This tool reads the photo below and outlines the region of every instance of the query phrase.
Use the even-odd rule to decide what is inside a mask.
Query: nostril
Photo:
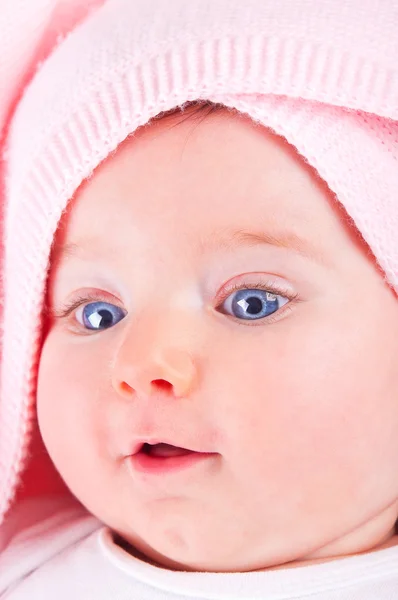
[[[124,392],[131,393],[132,389],[127,383],[123,381],[123,382],[120,383],[120,388],[122,392]]]
[[[155,379],[157,380],[153,380],[152,383],[159,388],[164,391],[170,391],[172,387],[172,384],[163,379]]]

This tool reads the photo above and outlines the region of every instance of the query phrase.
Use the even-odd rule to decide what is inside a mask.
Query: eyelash
[[[93,292],[85,295],[81,295],[77,297],[72,301],[68,303],[65,303],[59,311],[52,311],[52,316],[55,318],[60,319],[64,318],[68,316],[75,310],[84,304],[89,304],[93,302],[108,302],[112,303],[109,298],[105,300],[105,294],[98,292]]]
[[[217,306],[223,304],[228,297],[232,294],[243,289],[257,289],[283,297],[289,300],[289,302],[272,314],[257,321],[246,321],[225,313],[220,314],[226,314],[238,323],[251,326],[257,326],[265,322],[272,323],[280,319],[286,311],[292,310],[291,304],[299,302],[298,293],[293,293],[289,290],[277,284],[273,281],[268,281],[264,283],[250,283],[245,281],[228,286],[217,299]],[[50,311],[53,317],[59,319],[68,317],[71,313],[82,305],[100,301],[105,302],[110,302],[110,299],[105,299],[105,294],[100,292],[94,292],[84,295],[80,295],[69,303],[65,303],[59,311]]]

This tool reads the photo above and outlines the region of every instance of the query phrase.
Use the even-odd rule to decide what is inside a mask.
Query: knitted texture
[[[71,32],[58,43],[46,45],[48,57],[25,86],[28,60],[18,75],[19,96],[6,127],[3,177],[5,209],[3,280],[4,302],[0,404],[0,523],[11,504],[28,457],[35,405],[36,377],[41,341],[41,317],[51,245],[63,210],[84,179],[130,134],[159,113],[200,97],[238,109],[287,139],[327,183],[363,235],[391,286],[398,291],[398,204],[397,200],[398,180],[398,5],[390,0],[277,0],[133,0],[106,0],[81,21],[70,18],[62,33]],[[17,93],[10,69],[6,78],[0,66],[0,89],[9,86],[9,98]],[[38,42],[28,42],[33,30],[24,22],[26,47],[35,48]],[[33,15],[35,5],[48,14],[48,3],[28,0]]]

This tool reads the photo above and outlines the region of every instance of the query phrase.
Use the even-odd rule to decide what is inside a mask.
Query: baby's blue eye
[[[266,317],[277,311],[278,309],[289,301],[288,299],[265,290],[259,289],[251,289],[245,288],[232,293],[222,304],[223,312],[230,314],[237,318],[247,320],[254,320]]]
[[[103,330],[114,326],[126,316],[126,312],[119,307],[106,302],[96,301],[98,302],[93,302],[80,307],[76,314],[76,317],[80,324],[91,330]]]

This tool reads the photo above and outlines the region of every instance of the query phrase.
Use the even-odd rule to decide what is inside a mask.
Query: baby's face
[[[247,571],[300,561],[313,561],[365,551],[390,542],[398,510],[398,302],[369,257],[361,239],[344,222],[329,192],[286,142],[245,119],[223,111],[201,122],[160,120],[124,143],[81,188],[59,235],[49,285],[48,306],[57,316],[49,318],[40,364],[38,388],[38,416],[42,436],[55,465],[74,494],[92,512],[150,559],[169,568],[204,571]],[[147,438],[211,454],[178,470],[149,472],[129,457],[137,443]]]

